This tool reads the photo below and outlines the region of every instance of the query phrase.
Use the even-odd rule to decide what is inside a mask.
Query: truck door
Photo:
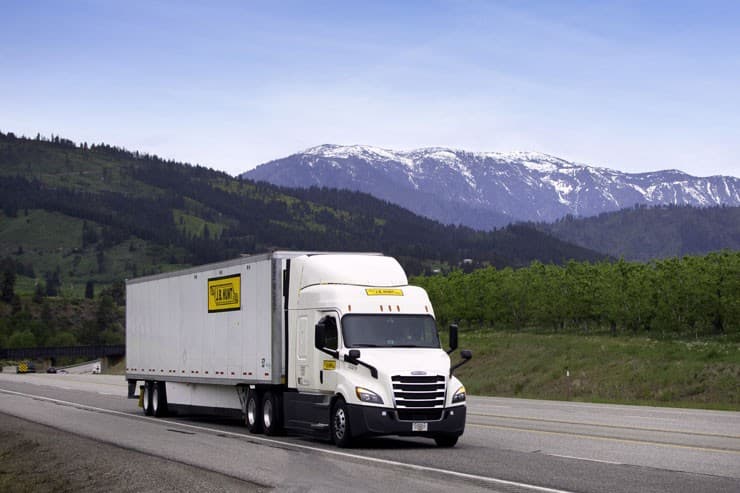
[[[331,313],[323,314],[319,321],[324,327],[324,340],[323,347],[314,347],[314,379],[319,390],[323,393],[332,393],[336,390],[337,380],[336,373],[338,366],[338,359],[329,353],[338,351],[339,345],[338,315],[335,311]],[[315,346],[319,346],[318,342]]]

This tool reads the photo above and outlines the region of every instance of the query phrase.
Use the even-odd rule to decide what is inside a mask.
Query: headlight
[[[376,393],[364,388],[360,387],[356,387],[356,394],[359,400],[363,402],[366,402],[379,404],[383,404],[382,398]]]
[[[452,399],[452,403],[464,402],[466,399],[466,390],[464,386],[461,386],[454,394]]]

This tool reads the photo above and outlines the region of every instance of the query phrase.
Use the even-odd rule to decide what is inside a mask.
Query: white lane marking
[[[594,462],[609,464],[614,465],[625,465],[620,462],[603,460],[573,456],[564,455],[556,454],[546,454],[548,455],[561,458],[571,459]]]
[[[101,395],[115,396],[119,396],[119,394],[118,393],[114,393],[108,392],[98,391],[97,393]]]
[[[73,402],[60,400],[37,395],[23,393],[4,389],[0,389],[0,393],[13,395],[65,405],[79,409],[143,420],[161,424],[165,423],[170,425],[224,435],[255,442],[261,442],[315,452],[362,461],[424,472],[431,472],[458,478],[506,486],[510,486],[545,493],[573,493],[566,490],[562,490],[513,481],[438,468],[395,461],[391,460],[365,456],[344,452],[271,439],[253,435],[246,435],[223,430],[194,425],[158,418],[154,418],[101,408]]]
[[[656,420],[671,421],[675,421],[675,419],[673,418],[662,418],[649,416],[631,415],[626,415],[623,417],[628,418],[632,418],[644,420]]]

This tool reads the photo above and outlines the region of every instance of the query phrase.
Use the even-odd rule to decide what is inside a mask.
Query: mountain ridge
[[[568,161],[550,154],[523,151],[509,152],[476,152],[440,147],[434,147],[397,151],[373,146],[324,144],[265,163],[240,175],[247,178],[295,188],[316,185],[363,191],[407,208],[416,213],[450,224],[462,224],[479,229],[491,229],[518,221],[555,221],[567,215],[587,217],[640,204],[651,205],[740,206],[740,178],[720,175],[696,177],[675,169],[630,173]],[[427,196],[435,197],[436,206]]]

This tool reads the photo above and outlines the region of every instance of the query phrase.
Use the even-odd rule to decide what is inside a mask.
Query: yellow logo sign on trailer
[[[241,275],[234,275],[208,279],[208,313],[226,311],[239,310],[241,307]]]

